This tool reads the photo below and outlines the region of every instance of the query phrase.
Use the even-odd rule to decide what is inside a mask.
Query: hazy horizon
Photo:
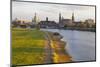
[[[55,4],[40,3],[23,2],[19,2],[13,1],[12,4],[12,20],[14,20],[16,18],[21,19],[32,20],[32,18],[33,18],[35,13],[36,13],[39,20],[45,20],[46,16],[47,18],[48,16],[49,20],[58,22],[59,18],[59,14],[60,12],[62,16],[66,19],[71,19],[72,15],[72,13],[74,13],[75,21],[83,21],[87,19],[91,19],[95,20],[95,7],[91,6],[85,6],[73,5],[69,5]]]

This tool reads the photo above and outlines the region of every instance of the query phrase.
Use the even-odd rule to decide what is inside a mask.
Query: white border
[[[0,67],[10,67],[10,0],[0,0]],[[53,67],[51,66],[56,67],[67,67],[65,66],[70,67],[76,67],[74,66],[81,67],[90,67],[88,66],[95,67],[99,67],[100,59],[100,40],[99,42],[100,38],[100,25],[99,27],[100,23],[100,0],[31,0],[29,1],[34,1],[49,2],[64,3],[79,4],[95,5],[97,6],[97,39],[96,37],[97,41],[97,61],[95,62],[91,62],[77,63],[60,64],[46,65],[38,65],[38,67]],[[29,67],[33,67],[31,66],[26,66]]]

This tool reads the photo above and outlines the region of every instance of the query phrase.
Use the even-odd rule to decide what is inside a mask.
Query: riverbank
[[[60,29],[69,30],[74,30],[85,31],[96,32],[96,28],[84,28],[72,27],[68,27],[64,28],[60,28]]]
[[[45,33],[45,31],[38,30],[34,29],[29,29],[17,28],[13,28],[12,31],[12,65],[19,65],[17,66],[23,65],[36,64],[40,64],[55,63],[60,63],[67,62],[71,62],[71,58],[65,51],[65,42],[60,40],[62,39],[58,36],[53,35],[53,32],[49,32]]]
[[[71,30],[67,30],[59,29],[61,30],[57,29],[40,29],[43,31],[57,32],[63,36],[62,40],[66,42],[67,45],[65,46],[66,48],[65,47],[66,52],[68,52],[71,56],[73,61],[75,62],[78,61],[76,62],[83,61],[91,61],[95,60],[95,45],[96,47],[95,42],[95,32],[83,31],[73,30],[75,31]]]
[[[62,36],[60,35],[54,35],[54,33],[52,32],[48,32],[49,37],[50,39],[51,45],[52,55],[53,63],[61,63],[68,62],[72,62],[71,57],[67,52],[66,54],[65,48],[66,44],[67,43],[61,40]]]

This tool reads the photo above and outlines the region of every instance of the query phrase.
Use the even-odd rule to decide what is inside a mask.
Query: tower
[[[48,21],[48,17],[46,17],[46,21]]]
[[[37,17],[35,12],[34,19],[33,17],[32,22],[36,23],[37,21]]]
[[[61,17],[61,13],[59,13],[59,22],[60,24],[62,20]]]
[[[74,13],[72,13],[72,22],[74,22]]]

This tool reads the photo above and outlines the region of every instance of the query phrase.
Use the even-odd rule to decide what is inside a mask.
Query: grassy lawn
[[[35,64],[40,64],[44,63],[45,53],[45,48],[44,50],[45,45],[45,41],[44,34],[42,31],[36,30],[22,29],[13,28],[12,31],[12,64],[15,65],[20,65]]]

